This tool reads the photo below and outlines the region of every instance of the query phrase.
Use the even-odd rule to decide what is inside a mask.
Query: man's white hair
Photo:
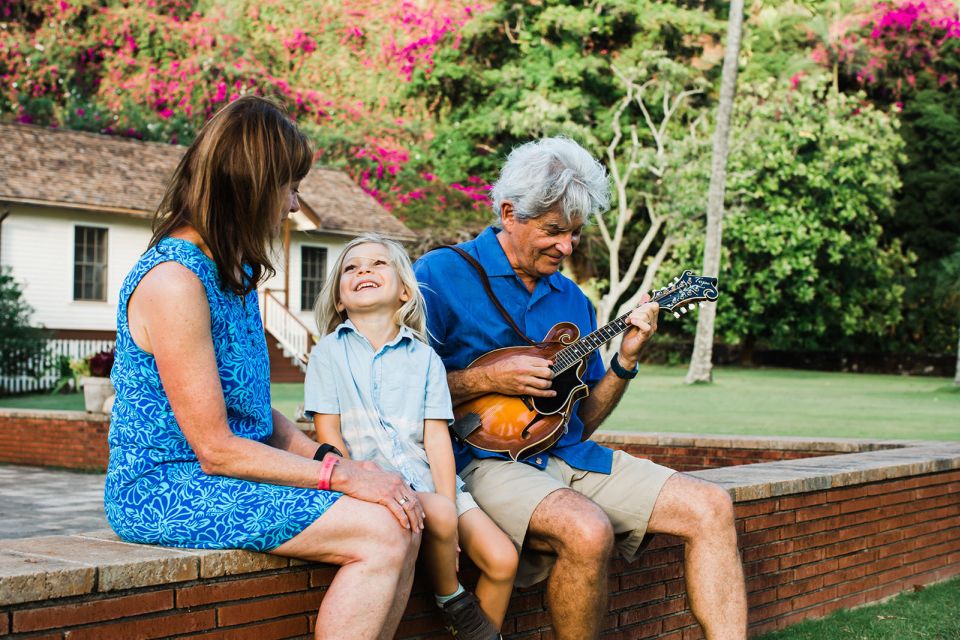
[[[509,201],[513,205],[515,217],[520,221],[537,218],[549,212],[559,212],[567,224],[576,216],[587,222],[594,215],[598,215],[608,210],[610,205],[610,183],[605,167],[576,142],[566,137],[552,137],[525,143],[511,151],[491,192],[494,213],[499,219],[503,202]]]

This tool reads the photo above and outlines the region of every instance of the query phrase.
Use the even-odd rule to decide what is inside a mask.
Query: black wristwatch
[[[614,354],[610,362],[610,367],[616,376],[622,379],[626,379],[627,380],[635,378],[639,370],[639,363],[638,361],[631,370],[627,370],[620,364],[617,353]]]
[[[338,448],[332,445],[327,443],[322,443],[319,447],[313,457],[313,459],[318,461],[322,461],[326,454],[331,452],[338,456],[342,457],[342,454]]]

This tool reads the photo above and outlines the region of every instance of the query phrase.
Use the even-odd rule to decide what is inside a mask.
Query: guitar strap
[[[454,245],[443,245],[435,249],[449,249],[457,253],[477,271],[488,297],[501,314],[511,328],[527,343],[531,345],[537,344],[522,332],[494,294],[487,275],[481,264],[465,251]],[[450,429],[459,440],[465,443],[467,437],[481,426],[481,420],[478,414],[471,412],[462,416],[450,425]]]
[[[536,345],[536,343],[523,333],[502,305],[495,295],[489,282],[488,276],[480,263],[464,250],[456,246],[450,245],[442,245],[436,249],[449,249],[454,251],[466,260],[476,270],[479,275],[484,288],[491,301],[501,314],[511,328],[529,345]]]

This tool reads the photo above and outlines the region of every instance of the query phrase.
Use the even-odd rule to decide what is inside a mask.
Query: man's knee
[[[612,553],[614,538],[613,527],[609,519],[600,507],[582,495],[571,490],[562,490],[553,493],[546,499],[535,515],[540,525],[539,529],[547,533],[546,538],[550,539],[559,556],[570,555],[585,559],[605,559]]]
[[[699,531],[713,535],[733,530],[734,526],[734,511],[733,502],[728,492],[719,486],[711,483],[704,483],[691,507],[694,513],[696,526]]]

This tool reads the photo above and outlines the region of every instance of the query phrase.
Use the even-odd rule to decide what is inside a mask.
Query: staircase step
[[[271,382],[292,383],[303,383],[305,378],[305,372],[292,362],[289,356],[285,356],[273,337],[266,333],[270,366]]]

